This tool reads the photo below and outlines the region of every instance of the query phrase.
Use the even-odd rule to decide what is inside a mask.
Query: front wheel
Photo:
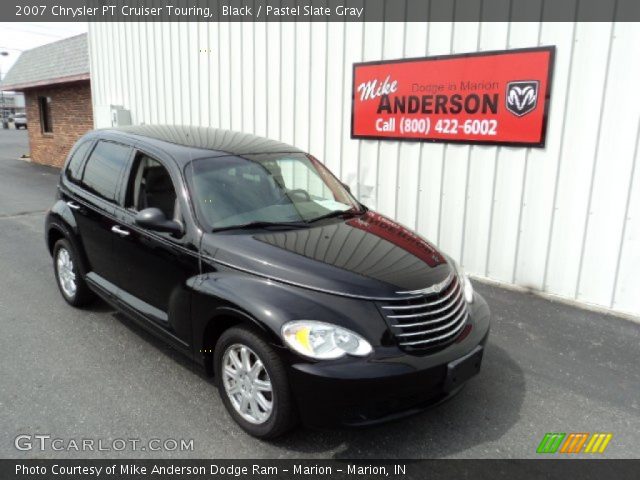
[[[75,250],[71,244],[67,239],[61,239],[56,242],[53,251],[53,258],[55,277],[60,291],[66,302],[75,307],[80,307],[89,304],[95,297],[86,284],[79,269],[79,259]]]
[[[216,346],[214,358],[219,391],[225,406],[233,418],[246,432],[255,437],[266,439],[276,437],[291,429],[296,423],[296,414],[284,365],[278,355],[263,338],[249,329],[242,327],[234,327],[223,333]]]

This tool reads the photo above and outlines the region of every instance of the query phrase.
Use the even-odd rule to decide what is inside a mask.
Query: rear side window
[[[81,181],[81,168],[85,157],[91,145],[91,140],[83,143],[77,147],[72,155],[67,167],[66,174],[67,178],[72,181],[77,182]]]
[[[130,153],[130,147],[118,143],[103,141],[99,141],[87,161],[82,181],[83,186],[93,193],[107,200],[114,202],[116,201],[117,189],[122,171],[128,160]]]

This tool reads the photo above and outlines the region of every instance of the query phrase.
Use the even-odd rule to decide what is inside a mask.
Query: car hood
[[[255,232],[231,231],[204,235],[202,246],[203,255],[216,263],[275,280],[316,290],[347,296],[367,298],[393,298],[397,295],[427,288],[446,279],[453,270],[443,254],[428,242],[410,230],[378,213],[368,211],[361,216],[337,222],[333,221],[306,229],[298,229],[283,231]]]

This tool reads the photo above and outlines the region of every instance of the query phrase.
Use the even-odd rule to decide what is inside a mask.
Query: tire
[[[249,434],[259,439],[272,439],[285,433],[297,425],[297,415],[284,365],[278,354],[259,334],[245,327],[232,327],[223,333],[216,345],[214,356],[214,369],[221,398],[232,418]],[[253,383],[250,374],[244,374],[244,391],[236,392],[233,399],[227,389],[242,388],[243,380],[236,382],[228,374],[225,378],[225,365],[235,367],[231,358],[233,352],[237,353],[236,359],[242,363],[241,353],[237,350],[245,348],[249,356],[249,362],[260,360],[265,367],[256,380],[262,381],[269,380],[271,392],[259,390],[266,384]],[[238,409],[239,399],[249,399],[254,392],[265,401],[271,400],[271,410],[267,417],[262,404],[257,400],[253,402],[253,407],[257,407],[262,417],[257,421],[252,411],[248,411],[243,415]],[[248,406],[251,410],[252,403],[248,400]],[[237,370],[237,372],[246,372],[246,369]],[[245,416],[254,416],[252,421]]]
[[[71,305],[75,307],[82,307],[88,305],[94,300],[95,296],[86,283],[79,268],[80,259],[73,245],[66,239],[61,239],[56,242],[53,251],[53,263],[56,282],[64,300]],[[69,281],[65,283],[64,278]]]

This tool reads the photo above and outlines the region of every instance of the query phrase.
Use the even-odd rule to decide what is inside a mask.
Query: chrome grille
[[[405,292],[408,296],[395,300],[387,301],[381,304],[382,311],[399,345],[405,350],[418,351],[441,347],[453,342],[462,331],[467,319],[468,314],[462,285],[456,275],[452,274],[444,281],[439,293],[427,288],[426,293],[412,292]]]

